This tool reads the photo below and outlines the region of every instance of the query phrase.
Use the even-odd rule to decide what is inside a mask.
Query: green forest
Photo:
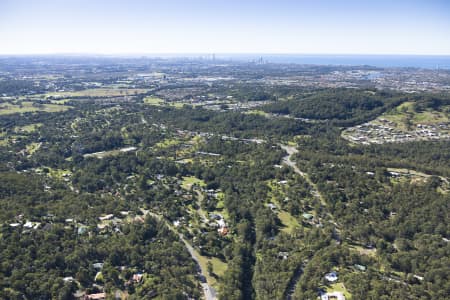
[[[447,299],[450,294],[450,182],[450,140],[443,139],[371,144],[354,143],[341,136],[344,130],[373,120],[406,102],[412,102],[416,112],[434,110],[448,115],[449,97],[443,94],[409,94],[387,90],[332,88],[257,87],[240,83],[228,87],[219,84],[201,85],[205,92],[220,94],[229,88],[228,99],[235,98],[247,105],[261,101],[258,113],[229,109],[212,110],[192,104],[168,105],[145,103],[144,98],[162,91],[160,87],[131,99],[69,96],[63,104],[67,109],[56,112],[41,111],[0,114],[0,299],[77,299],[102,293],[106,299],[202,299],[206,285],[212,288],[219,299],[317,299],[322,294],[340,292],[348,299]],[[26,81],[0,82],[0,94],[22,95],[35,87]],[[55,100],[42,97],[40,104],[48,104]]]

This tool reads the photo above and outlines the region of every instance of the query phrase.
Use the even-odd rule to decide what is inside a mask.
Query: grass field
[[[288,212],[281,209],[277,214],[277,215],[283,225],[282,231],[289,234],[297,227],[301,225],[300,224],[297,219]],[[274,204],[279,208],[280,204],[277,198],[284,198],[285,194],[283,190],[283,187],[278,184],[275,179],[267,182],[268,187],[270,188],[271,192],[269,192],[270,202]]]
[[[144,100],[143,100],[145,104],[155,105],[158,106],[163,105],[165,101],[162,99],[154,96],[151,96],[144,98]]]
[[[168,148],[169,147],[174,146],[180,143],[181,143],[181,141],[177,139],[173,139],[167,138],[162,141],[155,144],[155,147],[162,149]]]
[[[358,252],[358,253],[362,255],[366,255],[372,257],[376,257],[376,249],[368,249],[360,246],[354,245],[350,245],[349,248],[350,250],[354,250]]]
[[[296,218],[294,217],[289,213],[285,211],[280,211],[278,214],[278,218],[280,219],[282,223],[285,227],[280,230],[286,233],[292,233],[292,232],[296,227],[300,226]]]
[[[249,110],[244,113],[248,114],[252,114],[261,116],[269,118],[267,117],[271,116],[267,113],[263,111],[259,110]]]
[[[374,122],[377,123],[380,118],[396,123],[398,129],[406,130],[409,123],[411,127],[412,126],[416,126],[417,124],[432,125],[430,124],[444,123],[449,122],[450,118],[450,114],[445,112],[449,107],[443,107],[442,111],[434,111],[428,110],[420,112],[414,112],[414,102],[406,102],[377,118]]]
[[[210,260],[213,266],[213,272],[220,277],[221,276],[224,274],[227,268],[227,264],[223,262],[217,258],[212,258]]]
[[[196,184],[202,187],[206,186],[206,184],[204,181],[193,176],[185,176],[187,177],[183,177],[183,181],[182,182],[181,187],[187,190],[188,190],[195,184]]]
[[[167,102],[164,100],[158,97],[154,96],[150,96],[145,98],[144,99],[144,103],[147,104],[157,106],[166,106],[178,108],[182,108],[184,104],[185,103],[179,102]]]
[[[227,268],[227,264],[223,262],[217,258],[213,257],[209,258],[205,256],[201,256],[196,250],[194,250],[198,259],[199,259],[199,263],[202,269],[203,270],[207,270],[207,263],[210,261],[213,267],[213,273],[219,277],[221,277],[225,272]],[[216,278],[207,274],[205,274],[207,278],[207,282],[211,284],[212,286],[216,288],[218,287],[218,283]]]
[[[37,106],[32,102],[22,102],[22,105],[7,103],[0,104],[0,115],[5,115],[19,113],[36,112],[40,111],[47,112],[59,112],[64,111],[70,108],[69,106],[58,105],[54,104],[42,104]]]
[[[182,108],[184,105],[184,103],[180,102],[169,102],[169,105],[176,108]]]
[[[217,193],[217,198],[218,202],[216,206],[217,209],[221,210],[225,208],[224,200],[225,196],[226,195],[222,192],[218,192],[220,193]]]
[[[336,283],[331,285],[326,288],[326,292],[341,292],[344,296],[346,300],[351,299],[352,297],[352,296],[348,290],[345,287],[343,283]]]
[[[399,173],[401,175],[397,178],[392,178],[391,182],[395,183],[396,182],[400,182],[421,183],[425,183],[427,179],[431,177],[432,176],[421,172],[409,169],[401,168],[387,168],[387,171]],[[448,179],[442,176],[438,176],[441,180],[441,184],[440,188],[441,192],[442,192],[446,193],[450,187]]]
[[[0,146],[7,146],[9,142],[8,141],[7,132],[5,131],[0,131]]]
[[[46,167],[44,168],[48,169],[48,176],[49,176],[56,179],[60,179],[64,178],[65,173],[66,174],[70,176],[73,173],[69,170],[61,169],[55,169],[50,167]],[[38,168],[40,169],[36,169],[36,171],[41,172],[39,173],[43,172],[43,168]]]
[[[54,178],[61,179],[65,176],[62,175],[67,174],[72,174],[72,172],[68,170],[60,169],[54,169],[50,168],[49,167],[50,171],[49,175]]]
[[[42,123],[37,123],[33,124],[29,124],[29,125],[15,127],[14,130],[17,133],[23,132],[30,133],[36,131],[41,125],[42,127]]]
[[[41,147],[42,143],[38,143],[34,142],[26,146],[26,150],[30,155],[34,153],[36,151]]]
[[[216,214],[221,214],[224,218],[225,220],[229,219],[229,214],[225,206],[224,200],[225,196],[226,195],[222,192],[219,192],[217,196],[218,201],[216,207],[216,209],[212,212]]]

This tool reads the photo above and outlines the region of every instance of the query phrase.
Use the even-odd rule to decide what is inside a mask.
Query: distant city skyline
[[[344,0],[340,1],[325,0],[307,1],[299,0],[257,1],[171,0],[157,1],[131,0],[125,1],[107,0],[43,0],[39,1],[23,0],[0,0],[0,54],[108,54],[112,55],[167,54],[233,53],[246,54],[262,53],[271,54],[338,54],[450,55],[450,1],[440,0],[407,0],[387,1]]]

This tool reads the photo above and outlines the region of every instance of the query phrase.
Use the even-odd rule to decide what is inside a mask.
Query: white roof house
[[[321,293],[320,297],[321,299],[322,300],[345,300],[345,296],[340,292],[333,292],[329,293]]]
[[[333,272],[328,273],[325,275],[325,279],[330,282],[334,282],[338,280],[338,276],[336,272],[333,271]]]

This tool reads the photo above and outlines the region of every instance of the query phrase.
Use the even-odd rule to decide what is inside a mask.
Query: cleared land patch
[[[376,249],[374,248],[371,249],[365,248],[361,246],[354,245],[350,245],[349,248],[349,249],[357,251],[358,253],[362,255],[366,255],[372,257],[376,257]]]
[[[200,186],[201,187],[205,187],[206,185],[206,183],[204,181],[193,176],[185,176],[187,177],[183,177],[183,180],[181,186],[184,189],[188,190],[195,184]]]
[[[296,218],[294,217],[289,213],[285,211],[280,211],[278,214],[278,218],[280,219],[284,226],[281,230],[286,233],[292,233],[294,229],[300,226]]]
[[[154,96],[150,96],[143,99],[144,103],[147,104],[159,106],[163,105],[166,102],[162,99]]]
[[[210,258],[205,256],[200,255],[197,250],[193,249],[199,261],[202,270],[206,270],[208,269],[207,265],[210,261],[212,265],[213,272],[217,277],[221,277],[225,272],[227,268],[227,264],[221,261],[220,259],[213,257]],[[207,282],[211,284],[214,287],[218,287],[218,282],[215,276],[211,276],[210,274],[205,274],[206,279],[207,277]]]
[[[430,108],[417,110],[415,102],[406,102],[389,111],[372,121],[343,130],[342,137],[352,142],[366,144],[380,144],[388,142],[403,142],[419,140],[427,140],[450,139],[450,106],[441,106],[438,111]]]
[[[327,287],[326,290],[327,293],[339,292],[343,294],[346,300],[351,299],[352,297],[352,296],[348,290],[346,288],[343,283],[334,283]]]
[[[14,132],[19,133],[30,133],[35,131],[40,127],[42,126],[42,123],[34,123],[36,124],[31,124],[23,126],[18,126],[14,128]]]
[[[88,89],[79,91],[61,92],[54,92],[46,94],[47,98],[59,99],[60,98],[62,99],[74,97],[113,97],[128,96],[132,96],[141,94],[146,93],[150,90],[146,89],[129,89],[107,88],[100,88],[96,89]]]
[[[136,150],[138,148],[134,147],[127,147],[125,148],[107,151],[103,151],[92,153],[85,154],[82,156],[87,157],[93,157],[101,159],[108,156],[112,156],[127,152]]]
[[[58,105],[54,104],[37,104],[33,102],[28,102],[23,102],[19,104],[6,103],[0,104],[0,115],[5,115],[19,113],[36,112],[40,111],[45,112],[59,112],[64,111],[70,108],[69,106]]]
[[[177,101],[166,101],[163,99],[156,96],[151,96],[144,98],[144,103],[147,104],[157,106],[163,106],[179,108],[183,107],[183,106],[185,103]]]

